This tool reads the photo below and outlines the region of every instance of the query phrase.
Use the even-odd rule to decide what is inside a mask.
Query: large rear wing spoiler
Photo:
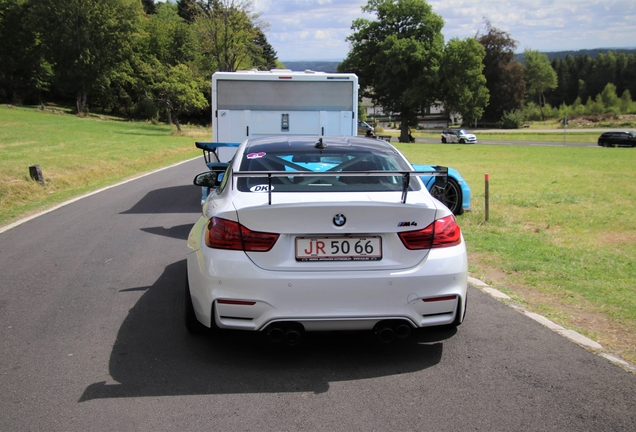
[[[220,162],[219,155],[217,150],[220,148],[235,148],[239,147],[240,143],[230,142],[223,143],[221,142],[195,142],[196,147],[203,150],[203,155],[207,166],[211,169],[213,169],[215,163]],[[211,160],[213,155],[216,160]]]
[[[268,179],[268,204],[271,205],[272,183],[271,185],[272,178],[281,177],[288,177],[292,176],[296,177],[373,177],[399,175],[402,176],[402,193],[401,202],[406,204],[407,195],[410,182],[411,176],[427,176],[436,177],[435,187],[445,189],[448,176],[448,167],[434,166],[431,170],[411,171],[385,171],[381,170],[367,171],[350,171],[324,172],[302,171],[235,171],[232,175],[237,178],[264,177]]]

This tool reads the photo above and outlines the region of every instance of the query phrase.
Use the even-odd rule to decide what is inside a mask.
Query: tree
[[[600,115],[604,113],[605,109],[602,98],[599,93],[594,100],[590,96],[587,101],[585,106],[585,110],[586,114],[596,115]]]
[[[202,93],[197,80],[192,72],[186,65],[182,64],[166,67],[156,63],[155,69],[154,81],[150,87],[155,99],[161,107],[163,107],[168,111],[169,123],[173,120],[179,132],[181,132],[181,128],[179,120],[179,115],[195,109],[201,109],[209,105]]]
[[[613,83],[608,83],[600,94],[603,104],[606,109],[619,109],[620,104],[620,100],[616,93],[616,87]]]
[[[484,109],[488,102],[489,96],[485,78],[482,72],[484,67],[483,62],[485,55],[485,49],[473,38],[463,40],[457,39],[451,39],[445,47],[443,58],[439,71],[441,91],[441,99],[444,103],[444,107],[449,114],[455,112],[461,115],[465,123],[470,123],[478,119],[483,115]]]
[[[626,89],[622,94],[620,100],[620,104],[621,112],[625,114],[627,114],[629,111],[632,104],[631,94],[629,90]]]
[[[192,62],[195,58],[195,49],[196,45],[193,31],[186,21],[178,15],[178,6],[173,3],[168,2],[157,5],[156,13],[145,20],[142,27],[144,35],[140,37],[143,45],[141,49],[146,55],[156,57],[162,64],[169,65],[175,65],[179,63],[187,63]]]
[[[88,96],[96,92],[100,82],[127,59],[131,52],[132,35],[136,32],[139,20],[144,14],[139,0],[31,0],[34,14],[37,20],[38,37],[44,41],[49,63],[53,65],[57,87],[60,91],[75,95],[77,114],[83,114],[86,110]]]
[[[154,0],[141,0],[145,13],[150,15],[156,13],[156,9],[157,5],[155,4]]]
[[[545,91],[557,88],[557,75],[555,71],[552,67],[546,55],[538,51],[527,49],[524,52],[526,66],[525,75],[525,79],[529,95],[537,97],[541,115],[541,120],[545,120],[543,111],[543,107],[546,103],[545,95]]]
[[[180,17],[184,19],[187,23],[193,23],[196,19],[198,11],[196,0],[177,0],[178,13]]]
[[[5,100],[10,103],[21,103],[25,101],[36,101],[41,102],[40,97],[41,92],[47,90],[50,86],[52,75],[51,64],[45,60],[46,48],[33,30],[33,23],[30,3],[24,0],[0,0],[0,49],[0,100]]]
[[[259,51],[256,58],[254,60],[254,66],[255,66],[262,70],[270,70],[276,68],[278,63],[276,51],[273,48],[268,42],[266,37],[262,30],[257,28],[256,31],[256,37],[254,42]]]
[[[377,104],[383,106],[385,110],[399,113],[401,120],[401,130],[400,141],[408,143],[408,126],[424,108],[432,105],[439,95],[438,84],[438,72],[443,53],[444,41],[441,32],[443,25],[443,19],[432,11],[431,6],[423,0],[369,0],[367,5],[362,7],[363,12],[375,13],[376,20],[356,19],[352,25],[353,34],[347,38],[351,43],[352,47],[346,59],[339,65],[338,70],[342,72],[355,72],[359,77],[361,84],[361,96],[368,96]]]
[[[258,37],[258,26],[256,22],[257,16],[251,13],[251,2],[239,0],[213,0],[202,4],[196,3],[197,7],[196,19],[193,24],[197,32],[199,44],[199,54],[207,65],[204,69],[210,69],[222,71],[235,71],[241,68],[249,68],[253,66],[253,60],[258,57],[260,50],[255,42]]]
[[[135,94],[135,113],[146,118],[157,118],[160,108],[165,111],[169,124],[173,121],[180,129],[179,114],[206,107],[207,103],[202,106],[195,100],[193,106],[187,106],[177,97],[184,93],[188,94],[193,88],[199,89],[200,96],[195,98],[203,97],[203,89],[206,88],[207,78],[203,77],[193,65],[196,57],[195,49],[196,45],[193,28],[178,13],[178,5],[170,2],[158,4],[154,15],[148,16],[143,22],[134,47],[135,55],[132,64],[136,78],[131,89]],[[173,77],[182,77],[187,87],[178,88]],[[186,69],[174,69],[180,65]]]
[[[514,112],[522,107],[525,90],[525,83],[523,77],[523,66],[514,60],[514,51],[517,45],[508,33],[493,27],[488,20],[485,20],[487,34],[477,35],[478,42],[484,47],[486,54],[484,60],[484,74],[490,97],[489,105],[485,109],[484,118],[489,121],[499,121],[504,112]]]

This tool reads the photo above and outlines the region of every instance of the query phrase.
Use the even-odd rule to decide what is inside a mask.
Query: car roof
[[[334,137],[330,136],[295,136],[289,137],[278,136],[274,137],[266,137],[250,139],[246,144],[245,153],[274,152],[278,152],[295,151],[300,152],[316,150],[321,148],[320,145],[332,152],[372,152],[389,153],[393,154],[397,153],[394,147],[383,140],[379,140],[370,138],[347,136]],[[321,139],[322,144],[319,143]]]

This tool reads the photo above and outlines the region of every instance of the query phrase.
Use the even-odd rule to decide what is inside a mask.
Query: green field
[[[469,248],[470,274],[509,294],[515,302],[544,315],[565,327],[580,331],[631,362],[636,363],[636,190],[635,149],[515,146],[398,144],[400,148],[413,163],[449,165],[460,171],[473,190],[472,211],[458,218]],[[175,135],[171,126],[45,113],[32,109],[0,107],[0,226],[70,198],[149,170],[200,155],[192,143],[197,139],[209,139],[210,130],[191,128],[185,135]],[[484,173],[490,173],[490,220],[484,221]],[[44,187],[30,180],[27,168],[34,163],[41,166],[46,182]]]
[[[128,177],[198,155],[200,151],[193,146],[196,139],[209,139],[210,133],[204,129],[191,129],[180,135],[174,134],[171,126],[157,125],[141,122],[130,122],[104,117],[82,118],[64,113],[60,110],[42,111],[29,108],[9,108],[0,104],[0,227],[23,216],[61,202],[71,197],[111,184]],[[46,184],[45,188],[30,180],[29,169],[31,165],[40,165]]]
[[[451,166],[459,170],[473,190],[472,211],[458,218],[468,246],[471,275],[487,282],[512,296],[515,301],[569,328],[575,329],[613,349],[632,361],[636,360],[636,195],[635,149],[607,149],[603,148],[507,146],[398,144],[398,146],[413,163],[432,163]],[[490,220],[485,223],[485,173],[490,173]]]

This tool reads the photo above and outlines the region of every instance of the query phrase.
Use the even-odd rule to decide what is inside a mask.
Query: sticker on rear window
[[[267,154],[264,152],[260,152],[256,153],[251,153],[246,155],[247,159],[254,159],[263,157]]]
[[[266,184],[262,185],[256,185],[251,187],[250,190],[252,192],[268,192],[269,190],[269,186]],[[273,185],[272,187],[272,191],[274,189]]]

